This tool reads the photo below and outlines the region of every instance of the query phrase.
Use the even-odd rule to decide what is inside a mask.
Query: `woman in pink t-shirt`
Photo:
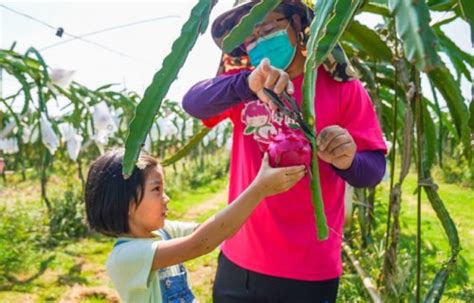
[[[226,302],[336,302],[339,278],[342,273],[341,250],[344,214],[344,194],[346,182],[356,187],[374,186],[381,180],[385,170],[385,147],[379,123],[369,97],[359,81],[342,72],[347,70],[347,66],[339,65],[329,73],[321,66],[316,86],[317,90],[315,105],[317,116],[316,127],[321,184],[325,210],[330,231],[329,239],[322,241],[317,241],[315,220],[311,197],[309,179],[305,178],[289,191],[265,199],[239,231],[223,244],[214,285],[213,298],[215,303]],[[211,127],[225,119],[230,119],[233,124],[233,133],[230,171],[229,204],[249,185],[258,171],[268,139],[291,122],[274,111],[275,107],[263,92],[264,87],[280,94],[285,90],[300,103],[305,57],[305,28],[309,26],[312,18],[312,11],[299,1],[284,0],[275,10],[267,15],[240,47],[231,52],[231,56],[248,55],[251,63],[255,68],[202,81],[193,86],[183,99],[183,107],[190,114],[203,120],[206,126]],[[212,26],[212,35],[218,46],[222,49],[222,39],[258,1],[248,1],[217,17]]]

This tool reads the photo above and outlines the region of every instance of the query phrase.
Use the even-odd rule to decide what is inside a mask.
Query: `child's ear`
[[[128,217],[130,217],[128,218],[133,217],[134,214],[136,210],[136,204],[134,203],[130,203],[128,213]]]

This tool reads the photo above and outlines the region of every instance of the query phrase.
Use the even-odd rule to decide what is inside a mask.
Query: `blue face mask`
[[[296,47],[291,44],[287,30],[285,29],[260,38],[256,42],[254,47],[247,51],[252,65],[257,67],[264,58],[268,58],[271,65],[284,70],[289,67],[295,56],[296,52]]]

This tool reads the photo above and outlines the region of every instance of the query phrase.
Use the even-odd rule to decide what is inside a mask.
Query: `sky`
[[[6,1],[0,0],[0,4],[35,18],[52,26],[52,28],[14,13],[0,6],[0,48],[10,48],[13,42],[17,42],[15,49],[18,53],[23,53],[32,46],[39,50],[48,65],[53,68],[60,68],[75,71],[74,80],[92,89],[108,83],[117,83],[142,95],[146,87],[151,83],[154,73],[158,71],[162,61],[170,51],[173,41],[179,36],[181,27],[187,19],[192,7],[198,1],[182,0],[164,1],[160,0],[136,2],[114,1],[93,2],[89,1],[61,1],[57,2],[39,1]],[[179,102],[187,90],[195,83],[200,80],[213,77],[217,70],[221,53],[212,40],[208,29],[205,34],[199,38],[178,76],[166,97]],[[465,51],[472,53],[472,48],[469,38],[469,28],[466,22],[457,21],[444,27],[445,32]],[[65,35],[61,38],[55,35],[57,27],[62,27],[65,32],[76,36],[136,22],[142,23],[85,37],[90,43],[78,39],[52,47],[47,47],[70,38]],[[3,73],[3,95],[7,96],[18,89],[18,83],[11,77]],[[211,22],[221,13],[232,7],[234,0],[220,0],[211,13]],[[370,27],[374,27],[380,20],[368,13],[356,18]],[[462,85],[463,94],[470,99],[470,84],[464,79]],[[432,92],[428,89],[423,90],[429,98]],[[443,15],[435,15],[434,20]],[[92,43],[99,43],[101,47]],[[157,20],[144,22],[151,19]]]
[[[1,48],[9,48],[13,42],[17,40],[16,51],[23,53],[31,46],[39,49],[47,64],[54,68],[61,68],[76,71],[74,80],[91,88],[110,83],[119,83],[141,94],[151,82],[154,73],[159,70],[162,61],[171,50],[172,43],[179,35],[181,27],[188,17],[194,1],[172,1],[136,2],[99,2],[101,3],[63,1],[55,3],[49,2],[1,2],[6,6],[34,17],[56,27],[63,27],[65,31],[77,35],[117,26],[159,17],[163,19],[102,33],[84,38],[115,50],[113,52],[83,41],[77,40],[41,51],[45,47],[66,39],[57,37],[54,30],[39,23],[13,13],[0,7],[1,29],[0,34]],[[198,41],[176,81],[171,88],[168,96],[175,99],[180,98],[191,85],[201,79],[215,75],[220,57],[220,51],[214,44],[209,34],[205,33]],[[232,1],[221,1],[214,9],[212,17],[232,6]],[[4,95],[8,95],[9,81],[5,75]]]

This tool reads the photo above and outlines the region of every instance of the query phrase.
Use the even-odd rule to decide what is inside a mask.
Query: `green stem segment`
[[[268,89],[264,89],[265,93],[279,109],[281,113],[297,121],[301,129],[312,146],[311,184],[312,200],[315,211],[315,216],[317,227],[318,240],[324,240],[328,238],[328,228],[324,211],[324,207],[319,179],[319,170],[316,140],[314,122],[314,114],[312,119],[307,119],[308,123],[305,122],[301,117],[302,114],[298,108],[294,99],[290,96],[284,93],[286,101],[291,103],[291,109],[287,107],[283,101],[275,93]],[[309,76],[307,77],[313,79],[313,77]],[[315,84],[315,81],[311,82]],[[312,110],[314,113],[314,107]]]
[[[312,138],[308,140],[310,140],[312,147],[313,155],[312,159],[311,172],[311,182],[312,200],[315,212],[315,217],[317,229],[317,236],[319,240],[326,240],[329,234],[327,222],[324,210],[324,206],[323,202],[321,189],[319,179],[320,181],[317,150],[316,139]]]
[[[318,240],[324,240],[328,238],[328,228],[324,211],[324,207],[319,180],[319,173],[317,147],[315,137],[315,120],[316,122],[315,105],[317,70],[330,53],[353,17],[357,8],[360,4],[360,0],[317,0],[315,6],[316,7],[315,16],[310,27],[310,38],[307,44],[307,57],[305,63],[304,73],[302,111],[304,119],[313,136],[308,136],[308,139],[311,143],[313,152],[312,163],[312,172],[311,181],[312,199],[315,211]]]
[[[420,302],[421,294],[421,243],[422,239],[421,230],[421,184],[422,169],[423,165],[422,154],[423,143],[422,132],[422,124],[423,126],[422,117],[421,107],[420,84],[420,76],[417,70],[413,66],[413,75],[415,86],[416,95],[415,100],[416,125],[417,155],[417,173],[418,177],[417,196],[417,224],[416,247],[416,291],[415,295],[416,299],[416,302]]]
[[[312,68],[306,68],[303,86],[303,112],[304,118],[311,132],[311,135],[307,135],[307,138],[311,144],[313,153],[312,157],[311,174],[311,180],[312,202],[314,207],[318,241],[319,240],[326,240],[328,237],[328,230],[327,221],[325,215],[321,189],[319,179],[319,170],[315,129],[314,98],[315,97],[317,73],[316,69]],[[306,66],[311,65],[311,61],[307,59]]]
[[[200,35],[204,33],[209,22],[209,17],[212,9],[217,1],[201,0],[192,8],[190,17],[182,27],[180,36],[174,41],[171,51],[163,61],[161,69],[154,75],[152,83],[146,89],[143,98],[137,106],[135,111],[135,115],[129,126],[129,132],[125,144],[125,152],[123,162],[123,174],[126,179],[131,175],[135,166],[135,163],[139,156],[141,147],[144,143],[147,135],[160,108],[161,104],[169,89],[185,62],[189,53]]]

